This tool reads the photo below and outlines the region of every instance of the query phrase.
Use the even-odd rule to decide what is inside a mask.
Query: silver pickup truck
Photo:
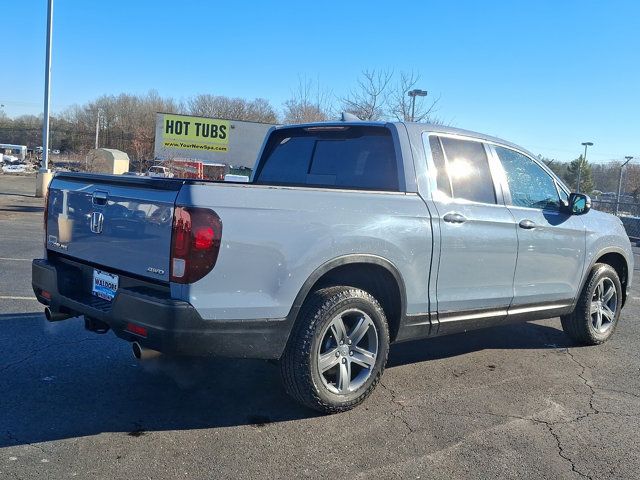
[[[335,122],[273,128],[268,134],[249,183],[57,173],[50,186],[45,218],[45,257],[33,261],[32,286],[50,321],[84,315],[86,329],[101,333],[110,330],[131,344],[138,358],[151,353],[278,359],[287,392],[305,405],[326,412],[344,411],[360,403],[371,393],[382,375],[391,343],[505,324],[560,316],[564,330],[579,344],[597,344],[606,341],[615,329],[632,280],[633,254],[622,224],[616,217],[591,210],[589,197],[571,192],[550,170],[527,151],[503,140],[461,130],[425,124],[353,122]]]

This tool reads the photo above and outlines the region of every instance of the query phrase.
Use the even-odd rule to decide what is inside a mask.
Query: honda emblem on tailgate
[[[91,217],[90,228],[92,233],[98,234],[102,233],[103,227],[104,215],[100,212],[92,212]]]

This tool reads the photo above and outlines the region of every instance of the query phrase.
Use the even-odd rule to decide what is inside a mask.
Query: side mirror
[[[576,193],[571,193],[569,197],[569,204],[568,209],[571,215],[582,215],[587,213],[591,208],[591,200],[589,196],[584,194]]]

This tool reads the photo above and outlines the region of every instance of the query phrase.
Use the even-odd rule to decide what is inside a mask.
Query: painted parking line
[[[33,296],[4,296],[0,295],[0,300],[30,300],[37,301],[37,299]]]
[[[17,316],[2,316],[0,313],[0,321],[22,321],[34,319],[39,319],[40,314],[24,316],[23,317]]]
[[[0,257],[0,261],[32,261],[32,259],[15,258],[5,257]]]

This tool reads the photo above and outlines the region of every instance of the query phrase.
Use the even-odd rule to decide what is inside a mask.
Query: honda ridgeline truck
[[[45,218],[45,258],[33,260],[32,285],[50,321],[84,315],[86,329],[98,332],[110,330],[132,344],[137,357],[150,353],[278,359],[286,391],[304,405],[325,412],[343,411],[358,405],[371,393],[383,373],[390,344],[498,325],[560,316],[564,331],[579,344],[601,344],[613,334],[632,281],[633,257],[626,232],[618,218],[592,209],[587,195],[571,193],[558,177],[526,150],[503,140],[453,128],[411,123],[334,122],[272,128],[268,134],[249,183],[220,183],[197,180],[62,173],[55,176],[50,186]]]

